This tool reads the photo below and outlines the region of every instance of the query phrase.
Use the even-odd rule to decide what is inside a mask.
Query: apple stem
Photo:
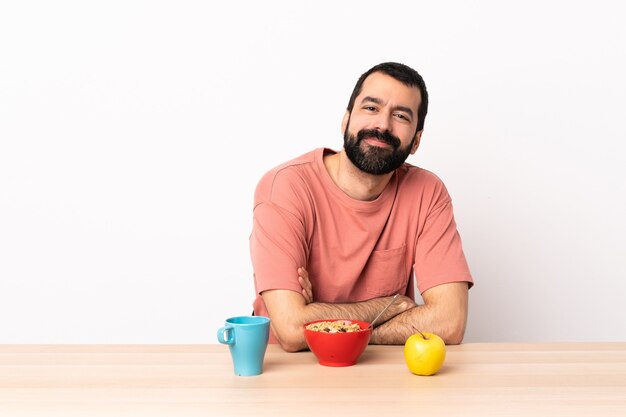
[[[416,329],[418,333],[422,336],[423,339],[427,340],[427,338],[420,330]]]

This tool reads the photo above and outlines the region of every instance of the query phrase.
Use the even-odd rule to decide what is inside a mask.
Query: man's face
[[[362,90],[355,100],[352,112],[345,115],[343,123],[344,133],[344,148],[349,159],[356,167],[365,172],[374,175],[382,175],[393,171],[401,166],[409,156],[415,152],[418,146],[422,131],[416,133],[417,121],[417,111],[421,98],[419,88],[406,86],[388,75],[381,73],[374,73],[369,75],[363,84]]]

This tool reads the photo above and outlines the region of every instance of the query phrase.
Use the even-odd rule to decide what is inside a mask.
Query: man
[[[441,180],[430,172],[405,163],[406,158],[418,150],[429,101],[423,78],[413,69],[399,63],[382,63],[361,75],[355,87],[342,123],[344,146],[340,152],[318,149],[275,168],[262,178],[255,192],[253,229],[250,244],[257,295],[254,305],[255,315],[268,315],[271,319],[271,341],[280,343],[287,352],[306,349],[302,324],[317,319],[346,318],[371,321],[397,293],[402,295],[380,319],[370,339],[372,344],[404,344],[407,338],[419,330],[437,333],[448,345],[461,343],[465,329],[469,289],[473,283],[463,252],[453,215],[451,200]],[[424,301],[422,306],[414,302],[414,278]]]

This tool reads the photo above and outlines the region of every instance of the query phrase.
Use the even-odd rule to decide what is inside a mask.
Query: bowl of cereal
[[[367,346],[371,337],[372,331],[368,322],[354,320],[340,319],[333,319],[329,320],[318,320],[304,324],[305,339],[310,349],[317,358],[320,365],[337,367],[354,365]]]

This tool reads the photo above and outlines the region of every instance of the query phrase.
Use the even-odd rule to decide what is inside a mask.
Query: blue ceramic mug
[[[224,327],[220,328],[217,333],[218,341],[223,344],[228,344],[233,362],[235,374],[241,376],[252,376],[262,374],[264,357],[269,339],[269,328],[270,318],[262,316],[240,316],[227,319]]]

